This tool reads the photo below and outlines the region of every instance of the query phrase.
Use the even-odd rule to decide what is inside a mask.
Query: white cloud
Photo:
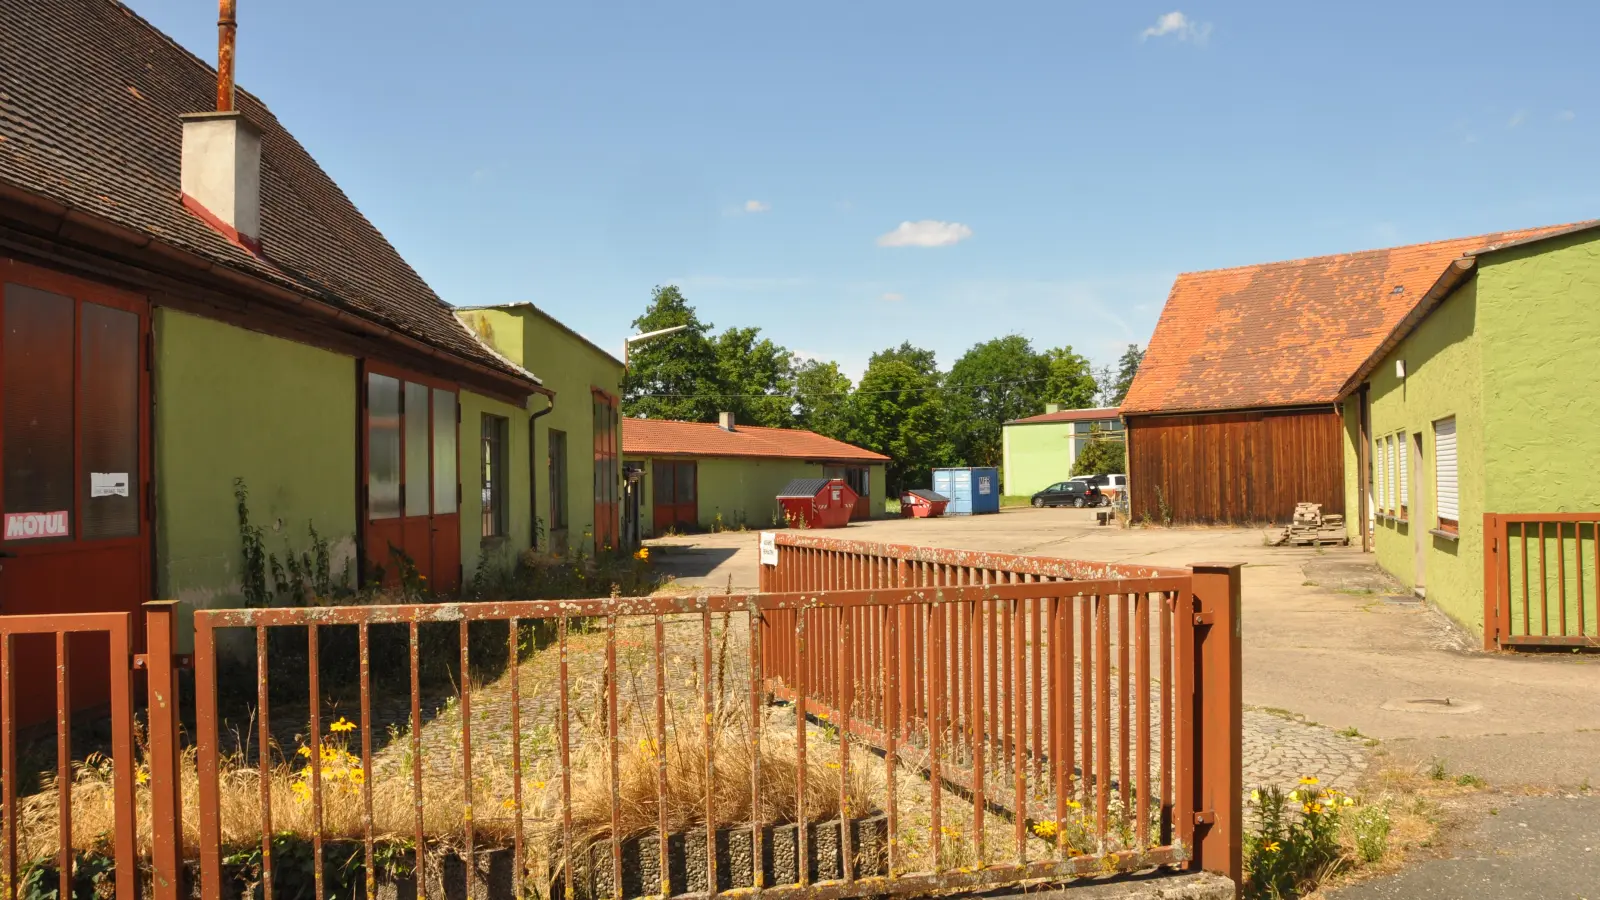
[[[902,293],[894,292],[887,292],[881,295],[881,300],[888,302],[902,302],[905,298]]]
[[[1571,110],[1564,110],[1556,114],[1556,120],[1562,122],[1570,122],[1576,119],[1576,113]]]
[[[1525,110],[1518,110],[1508,119],[1507,128],[1516,128],[1523,124],[1527,118],[1527,114]]]
[[[973,232],[969,226],[960,223],[931,220],[922,220],[916,222],[904,221],[897,228],[877,238],[877,245],[885,247],[936,247],[953,245],[972,236]]]
[[[1145,29],[1140,36],[1141,41],[1154,37],[1174,36],[1180,41],[1191,41],[1198,45],[1205,45],[1212,31],[1212,23],[1201,23],[1191,19],[1180,11],[1173,11],[1160,16],[1154,25]]]
[[[770,203],[752,199],[745,202],[743,209],[744,212],[754,214],[770,211],[771,207]]]

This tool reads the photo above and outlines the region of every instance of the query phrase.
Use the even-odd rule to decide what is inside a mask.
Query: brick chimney
[[[719,415],[719,426],[723,431],[732,432],[736,431],[735,424],[735,416],[733,412],[721,412]]]

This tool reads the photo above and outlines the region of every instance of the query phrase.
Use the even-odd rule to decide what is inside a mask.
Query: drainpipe
[[[539,549],[538,540],[538,472],[536,448],[536,423],[538,419],[554,411],[556,400],[555,392],[547,393],[548,405],[543,409],[530,414],[528,425],[528,435],[530,459],[530,502],[531,534],[534,549]]]

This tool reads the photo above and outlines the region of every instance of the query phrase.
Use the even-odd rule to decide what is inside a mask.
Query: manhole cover
[[[1413,712],[1439,714],[1465,714],[1479,711],[1482,707],[1481,703],[1461,698],[1449,697],[1413,697],[1392,699],[1383,703],[1381,708],[1390,711]]]

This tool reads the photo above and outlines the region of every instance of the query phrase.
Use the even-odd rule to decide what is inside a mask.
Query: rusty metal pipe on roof
[[[217,70],[217,111],[221,112],[232,111],[235,107],[235,82],[234,71],[237,24],[236,17],[236,0],[219,0],[218,40],[219,44]]]

